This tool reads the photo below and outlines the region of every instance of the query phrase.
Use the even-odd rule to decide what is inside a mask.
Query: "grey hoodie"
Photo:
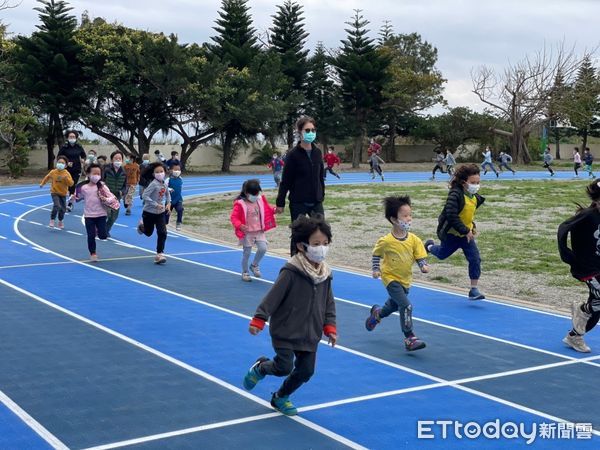
[[[290,263],[286,264],[281,270],[277,279],[258,307],[254,317],[263,321],[270,320],[270,334],[274,348],[284,348],[299,351],[316,351],[317,346],[323,335],[324,326],[335,327],[336,321],[335,303],[331,286],[331,276],[324,281],[315,285],[312,279],[306,273]]]
[[[170,193],[167,185],[163,182],[162,182],[155,179],[144,189],[142,198],[144,202],[143,211],[155,214],[158,214],[164,212],[164,207],[161,211],[160,207],[170,202]]]

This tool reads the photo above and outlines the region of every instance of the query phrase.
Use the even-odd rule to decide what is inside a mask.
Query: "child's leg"
[[[87,240],[88,250],[90,254],[96,254],[96,244],[95,240],[96,232],[96,221],[92,218],[85,218],[85,225],[87,236]]]
[[[118,218],[120,209],[116,209],[108,208],[107,225],[106,223],[107,230],[109,233],[112,228],[113,224],[115,223]]]
[[[259,266],[260,262],[266,253],[267,249],[267,242],[265,241],[256,241],[257,250],[252,263],[253,266]]]
[[[393,302],[394,306],[393,309],[397,309],[399,313],[401,327],[405,337],[413,336],[412,317],[412,306],[407,296],[408,290],[398,282],[392,282],[388,284],[387,288],[390,298],[383,307],[380,313],[380,317],[384,317],[390,314],[394,311],[387,312],[390,310],[388,304]]]
[[[463,238],[463,241],[461,247],[466,258],[468,262],[469,277],[471,281],[471,286],[476,286],[481,274],[481,260],[479,251],[475,239],[468,242],[466,238]]]
[[[314,373],[316,358],[316,352],[302,351],[294,351],[293,354],[295,355],[294,368],[287,378],[286,378],[277,392],[277,397],[287,397],[297,390],[301,385],[309,381]]]
[[[444,260],[450,256],[454,253],[461,247],[462,239],[466,240],[466,238],[462,238],[449,234],[448,234],[445,240],[441,241],[440,245],[433,245],[429,247],[429,252],[435,256],[440,260]]]
[[[578,176],[578,168],[579,168],[577,163],[574,163],[574,168],[575,176]]]
[[[175,209],[177,213],[177,219],[176,223],[179,224],[183,223],[182,222],[184,209],[182,200],[175,205]]]
[[[156,214],[154,214],[144,211],[142,214],[142,218],[144,231],[143,231],[145,235],[149,237],[153,234],[156,221],[156,217],[155,219]]]
[[[107,217],[105,216],[101,216],[103,217],[94,218],[95,226],[97,230],[99,239],[104,240],[108,238],[108,231],[106,225],[107,221]]]
[[[133,201],[136,187],[135,185],[128,185],[125,200],[124,202],[127,209],[128,210],[130,210],[133,205]]]
[[[66,211],[67,204],[66,203],[66,196],[59,196],[59,202],[58,219],[59,221],[63,221]]]
[[[157,243],[157,254],[163,254],[167,237],[166,218],[164,212],[156,215],[156,219]]]
[[[248,265],[250,256],[251,256],[252,248],[251,246],[244,246],[243,248],[242,261],[241,263],[242,267],[242,273],[248,273],[249,269]]]
[[[57,194],[51,194],[51,198],[53,203],[53,207],[51,213],[51,220],[57,219],[56,218],[60,209],[60,196]]]

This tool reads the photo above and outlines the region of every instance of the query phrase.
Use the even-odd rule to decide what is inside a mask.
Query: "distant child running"
[[[496,175],[496,177],[499,177],[499,173],[496,169],[492,161],[492,154],[491,149],[487,145],[485,150],[482,154],[484,158],[484,160],[481,165],[481,169],[484,170],[484,175],[488,173],[488,168],[493,171]]]
[[[551,166],[553,162],[553,158],[550,152],[550,148],[548,147],[547,146],[542,155],[543,161],[544,162],[543,167],[547,169],[550,173],[551,177],[555,175],[555,173]]]
[[[375,141],[375,139],[371,138],[369,146],[367,150],[367,161],[369,162],[370,168],[370,172],[372,176],[372,179],[374,179],[374,169],[371,162],[371,157],[373,154],[378,155],[380,154],[381,148],[382,148],[380,144]]]
[[[40,189],[48,182],[51,181],[51,195],[53,206],[50,217],[49,227],[52,228],[55,226],[55,220],[58,216],[58,228],[63,230],[64,226],[63,221],[67,207],[67,196],[70,187],[74,185],[74,180],[70,174],[66,169],[68,162],[67,156],[58,156],[55,169],[51,170],[43,179],[40,183]]]
[[[430,179],[433,180],[435,179],[435,173],[439,170],[441,173],[445,173],[444,166],[445,158],[443,154],[442,150],[437,150],[436,153],[435,160],[435,164],[432,171],[432,175]]]
[[[580,207],[574,216],[561,224],[558,229],[558,246],[562,261],[570,265],[572,276],[577,279],[586,283],[589,290],[589,296],[586,302],[572,301],[572,329],[562,341],[579,352],[588,353],[592,350],[584,341],[583,336],[594,328],[600,319],[600,178],[593,181],[587,188],[587,194],[593,202],[586,208]],[[568,245],[568,237],[570,233],[570,249]]]
[[[456,164],[456,160],[449,148],[446,153],[445,162],[447,169],[448,174],[452,176],[454,172],[454,168]]]
[[[153,172],[150,168],[150,157],[147,153],[142,155],[142,161],[140,169],[139,192],[140,199],[144,198],[143,197],[143,191],[153,179],[153,175],[151,173],[146,175],[146,171]]]
[[[279,187],[281,180],[283,168],[285,164],[284,159],[280,157],[278,153],[274,152],[271,159],[267,165],[267,167],[271,169],[273,174],[273,178],[277,187]]]
[[[578,172],[579,169],[581,168],[582,162],[581,156],[579,152],[579,148],[575,147],[573,150],[573,166],[575,174],[575,177],[579,177]]]
[[[372,153],[369,159],[370,166],[373,172],[377,172],[381,178],[382,181],[384,181],[384,177],[382,169],[380,165],[381,164],[385,163],[376,153]],[[375,177],[375,173],[372,173],[372,179],[376,178]]]
[[[500,160],[499,168],[502,172],[504,167],[505,168],[513,173],[514,176],[515,172],[509,164],[513,161],[512,157],[508,154],[502,151],[501,151],[499,155],[499,162]]]
[[[78,186],[75,195],[76,201],[84,201],[84,218],[87,236],[87,242],[90,255],[90,260],[94,262],[98,261],[98,257],[96,253],[96,235],[99,239],[104,240],[108,238],[106,223],[107,223],[107,208],[114,209],[118,209],[120,205],[118,200],[101,180],[102,176],[102,171],[100,165],[93,163],[87,166],[86,171],[88,182]]]
[[[341,161],[339,157],[334,153],[334,147],[330,146],[327,153],[323,158],[326,164],[326,168],[324,172],[325,178],[328,172],[339,179],[340,175],[333,170],[333,169],[336,164],[338,167]]]
[[[291,224],[292,240],[297,252],[281,270],[277,279],[258,307],[250,323],[249,332],[253,335],[259,334],[268,320],[272,342],[276,356],[271,360],[261,355],[244,376],[243,384],[246,390],[250,390],[267,375],[286,377],[278,391],[272,395],[271,405],[283,414],[291,416],[297,414],[297,410],[288,397],[310,379],[314,372],[318,345],[323,335],[327,336],[331,345],[335,346],[337,340],[335,304],[331,284],[331,271],[325,260],[332,235],[330,227],[320,216],[311,218],[302,215]]]
[[[276,227],[275,215],[275,208],[269,204],[265,196],[261,194],[262,190],[258,179],[252,179],[244,182],[240,194],[234,203],[230,218],[235,234],[243,248],[242,263],[242,280],[248,282],[252,281],[249,273],[249,269],[255,277],[261,278],[261,273],[259,267],[260,262],[267,251],[267,241],[265,232]],[[248,265],[252,249],[255,244],[258,250],[250,267]]]
[[[140,168],[139,164],[135,160],[135,158],[131,156],[127,156],[125,160],[125,164],[124,168],[126,175],[126,192],[124,200],[124,205],[126,209],[126,215],[131,215],[131,209],[133,205],[136,188],[140,180]]]
[[[150,237],[156,228],[157,239],[156,254],[154,261],[157,265],[166,263],[166,258],[164,255],[164,250],[167,237],[166,218],[170,211],[171,201],[169,190],[164,182],[165,176],[165,168],[162,163],[156,162],[150,164],[144,173],[145,177],[152,178],[143,192],[143,206],[142,219],[138,225],[138,233]]]
[[[585,169],[588,173],[590,178],[596,177],[595,176],[592,168],[593,164],[594,158],[589,148],[587,146],[584,151],[583,161],[585,164]]]
[[[183,181],[181,177],[181,166],[176,162],[171,164],[171,174],[168,182],[168,186],[171,196],[171,206],[170,211],[175,210],[177,214],[176,225],[176,229],[177,231],[181,230],[184,209],[183,204],[183,197],[182,193]],[[170,217],[170,214],[167,218],[167,224]]]
[[[477,287],[481,272],[481,257],[475,239],[477,231],[474,219],[476,211],[486,200],[477,193],[480,188],[480,168],[474,164],[467,164],[459,167],[456,171],[454,176],[450,182],[450,190],[444,207],[438,219],[437,235],[441,241],[441,245],[435,245],[434,240],[426,240],[425,245],[425,250],[443,261],[461,248],[468,262],[468,269],[470,281],[470,289],[468,295],[469,300],[478,300],[486,298]]]
[[[411,199],[407,196],[386,197],[384,201],[386,219],[391,223],[393,227],[391,232],[378,240],[373,251],[372,264],[373,278],[381,278],[388,292],[389,297],[384,306],[373,305],[365,324],[367,330],[372,331],[382,319],[397,311],[399,312],[401,329],[405,337],[404,343],[407,351],[415,351],[423,348],[427,345],[415,336],[413,331],[412,314],[412,306],[408,298],[408,294],[412,279],[412,266],[416,261],[423,273],[429,273],[429,267],[426,259],[427,254],[420,238],[409,232],[412,221]]]

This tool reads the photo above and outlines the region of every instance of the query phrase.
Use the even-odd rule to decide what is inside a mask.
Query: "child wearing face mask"
[[[415,351],[423,348],[427,345],[414,334],[412,320],[412,306],[408,298],[408,294],[412,279],[412,266],[416,261],[422,273],[429,273],[429,267],[426,259],[427,255],[422,240],[414,234],[409,232],[412,221],[411,202],[409,196],[392,196],[384,199],[385,217],[391,223],[393,227],[391,232],[377,241],[372,254],[372,268],[373,278],[381,278],[388,292],[389,297],[384,306],[373,305],[365,324],[367,330],[372,331],[382,319],[398,311],[400,318],[401,329],[405,337],[405,347],[407,351]]]
[[[297,414],[297,410],[288,397],[310,379],[314,372],[318,345],[323,335],[327,336],[331,345],[335,346],[337,339],[335,302],[331,284],[331,270],[324,260],[332,237],[330,226],[319,215],[309,218],[302,215],[291,224],[292,240],[296,253],[282,268],[277,279],[258,307],[249,325],[249,331],[253,336],[259,333],[269,320],[269,329],[275,354],[272,360],[261,355],[245,374],[243,385],[245,389],[252,390],[258,382],[268,375],[286,377],[278,391],[272,395],[271,404],[275,409],[288,416]]]
[[[450,190],[444,207],[438,219],[437,235],[441,241],[440,245],[435,245],[434,240],[426,240],[425,245],[426,250],[441,260],[446,259],[461,248],[468,262],[468,269],[470,281],[470,289],[468,295],[469,300],[478,300],[486,298],[477,287],[481,272],[481,259],[475,239],[477,231],[474,219],[476,211],[486,200],[477,193],[480,187],[480,168],[474,164],[459,166],[450,182]]]
[[[103,180],[111,192],[119,201],[124,198],[127,187],[127,175],[123,167],[124,154],[120,151],[116,151],[110,154],[111,163],[104,167]],[[115,209],[111,209],[108,211],[107,224],[107,233],[110,238],[110,232],[119,215],[120,208]]]
[[[167,261],[164,255],[164,249],[167,237],[166,216],[170,214],[171,198],[168,187],[165,183],[166,172],[163,164],[157,162],[149,165],[144,173],[144,177],[152,177],[152,181],[149,182],[143,193],[143,200],[144,204],[143,208],[142,219],[138,225],[138,233],[150,237],[156,227],[157,239],[157,253],[154,260],[155,264],[163,264]]]
[[[126,209],[126,215],[131,215],[131,210],[133,203],[136,187],[140,180],[140,168],[139,164],[135,160],[135,158],[131,156],[127,156],[125,159],[125,163],[124,170],[126,174],[126,191],[124,201],[124,205]]]
[[[256,277],[261,278],[259,264],[267,250],[267,241],[265,232],[276,227],[275,214],[275,208],[270,205],[265,196],[261,194],[262,190],[258,179],[252,179],[244,182],[240,194],[234,203],[230,218],[235,234],[243,248],[242,263],[242,280],[246,282],[252,281],[248,270]],[[248,265],[252,249],[255,244],[257,249],[254,259],[250,267]]]
[[[181,168],[180,163],[176,162],[171,164],[171,176],[169,177],[168,186],[171,196],[171,206],[170,211],[172,212],[175,208],[177,215],[176,228],[177,232],[181,230],[184,209],[182,191],[183,181],[181,177]],[[169,218],[167,216],[167,224]]]
[[[39,184],[41,189],[47,182],[51,181],[51,196],[53,204],[49,226],[52,229],[55,225],[55,220],[58,215],[58,228],[63,230],[64,226],[63,221],[67,207],[67,196],[69,189],[75,183],[67,169],[68,159],[64,156],[57,157],[56,168],[50,171]]]
[[[152,177],[147,177],[143,176],[144,172],[149,168],[150,164],[150,157],[147,153],[142,155],[142,159],[140,169],[139,191],[139,196],[142,200],[144,190],[152,180]]]
[[[84,217],[87,236],[88,249],[90,253],[90,260],[94,262],[98,261],[98,257],[96,253],[96,235],[100,239],[107,239],[108,236],[106,227],[107,215],[107,211],[100,198],[99,194],[99,190],[103,189],[109,192],[105,184],[101,181],[102,175],[102,170],[99,164],[91,163],[85,171],[89,182],[78,185],[75,194],[76,202],[85,201],[84,212]],[[114,202],[118,205],[118,201],[114,197]]]

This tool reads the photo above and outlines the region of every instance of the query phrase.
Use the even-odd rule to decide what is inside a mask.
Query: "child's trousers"
[[[265,375],[273,375],[278,377],[287,376],[277,393],[279,397],[289,396],[310,379],[314,373],[316,358],[316,352],[304,351],[296,351],[291,349],[275,348],[276,356],[271,360],[266,361],[260,364],[259,371]]]

